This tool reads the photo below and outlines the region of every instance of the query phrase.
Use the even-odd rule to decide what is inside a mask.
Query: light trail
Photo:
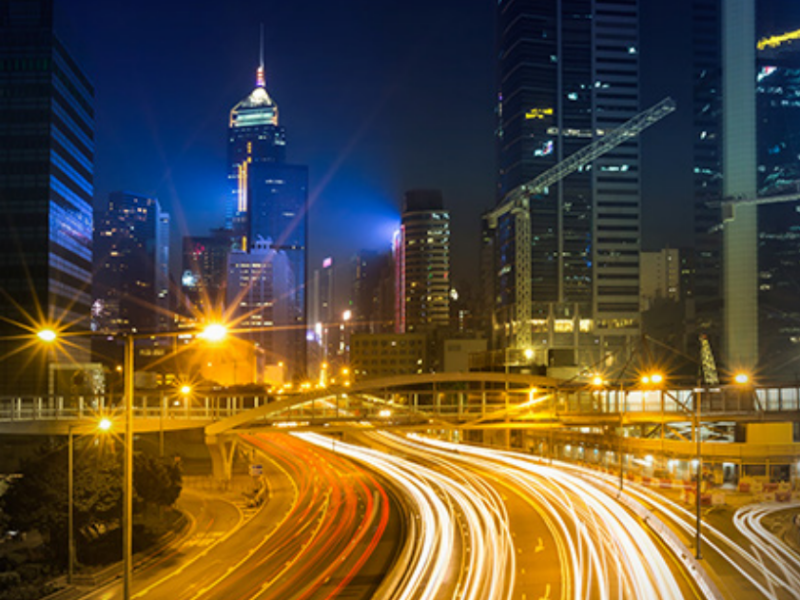
[[[409,534],[414,549],[407,565],[397,565],[404,570],[391,597],[400,600],[420,599],[427,600],[447,598],[470,600],[488,599],[511,600],[514,584],[516,560],[505,510],[501,498],[489,492],[485,483],[463,469],[445,474],[407,460],[375,450],[336,441],[318,434],[300,433],[292,435],[326,448],[335,448],[336,452],[368,465],[388,478],[403,491],[417,514],[412,520]]]
[[[782,578],[789,590],[793,590],[796,597],[800,597],[800,556],[782,540],[763,525],[762,521],[766,516],[770,516],[776,513],[800,507],[800,503],[768,503],[749,505],[738,509],[734,516],[734,524],[742,535],[746,537],[754,550],[762,557],[766,558],[782,574]]]
[[[437,450],[441,458],[484,468],[499,473],[537,501],[552,517],[553,535],[561,539],[566,551],[561,555],[570,580],[561,598],[602,598],[653,598],[676,599],[683,598],[683,594],[661,550],[643,525],[611,497],[580,477],[563,469],[545,466],[520,454],[434,440],[413,438],[418,441],[417,450],[429,454]],[[402,442],[414,446],[413,441]]]
[[[771,600],[800,599],[800,587],[797,581],[800,572],[779,548],[783,545],[760,526],[752,525],[773,509],[759,504],[741,510],[733,521],[750,543],[754,551],[749,551],[723,532],[705,521],[702,526],[702,542],[707,551],[712,550],[733,571],[750,583],[759,594]],[[696,515],[694,511],[648,488],[628,482],[625,488],[625,494],[643,503],[655,507],[688,537],[694,536],[696,528]],[[575,473],[587,481],[616,487],[617,478],[588,468],[566,463],[556,463],[559,469]],[[768,558],[775,569],[770,569],[763,557]],[[780,508],[785,509],[798,505],[781,504]],[[795,553],[793,559],[798,560]]]
[[[387,527],[390,512],[388,495],[372,471],[342,457],[327,453],[284,434],[260,434],[255,436],[241,435],[242,439],[279,465],[293,491],[293,500],[276,524],[263,532],[263,538],[252,546],[237,550],[238,561],[216,577],[210,579],[190,597],[198,599],[257,600],[263,598],[291,598],[295,600],[313,600],[336,597],[358,574],[372,556]]]

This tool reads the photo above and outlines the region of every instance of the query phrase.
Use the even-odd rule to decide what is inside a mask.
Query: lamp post
[[[125,344],[124,349],[123,374],[124,386],[123,411],[125,423],[123,464],[123,490],[122,531],[123,543],[123,600],[131,600],[132,560],[132,516],[133,494],[133,414],[134,392],[134,340],[155,336],[164,337],[175,337],[188,333],[184,331],[141,334],[124,333]],[[220,323],[210,323],[203,330],[196,332],[196,336],[212,343],[219,342],[226,337],[228,330],[226,326]],[[70,512],[69,523],[71,537],[73,509],[71,501],[73,484],[72,477],[72,433],[70,429],[69,443],[70,447],[69,472]],[[59,335],[57,331],[51,328],[43,328],[35,333],[39,339],[48,344],[55,342]],[[69,553],[72,562],[74,540],[71,539]],[[68,334],[66,335],[87,335],[87,333]]]
[[[701,546],[701,525],[702,521],[701,508],[702,482],[702,464],[701,441],[701,397],[702,393],[699,389],[696,395],[695,410],[695,426],[696,448],[696,549],[695,558],[698,560],[702,559]]]
[[[126,334],[125,339],[124,368],[124,403],[125,425],[123,507],[123,600],[130,600],[131,596],[132,572],[132,537],[133,529],[132,525],[133,485],[133,414],[134,392],[134,339],[150,337],[154,334]],[[222,341],[227,336],[227,327],[219,323],[211,323],[196,335],[212,343]],[[154,335],[164,337],[175,337],[187,332],[160,332]]]
[[[124,416],[125,424],[123,472],[123,509],[122,513],[123,537],[123,599],[127,600],[131,599],[132,557],[132,514],[133,492],[133,429],[134,375],[134,335],[128,334],[125,338],[124,363],[123,373],[124,377]]]

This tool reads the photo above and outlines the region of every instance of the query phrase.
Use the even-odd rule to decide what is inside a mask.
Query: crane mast
[[[500,218],[508,214],[514,216],[515,242],[515,308],[512,326],[512,348],[527,348],[531,346],[531,330],[530,326],[532,297],[531,282],[531,237],[530,204],[532,197],[545,191],[550,186],[592,161],[634,137],[675,110],[676,106],[672,98],[667,97],[652,107],[638,114],[625,123],[611,131],[598,140],[584,147],[530,181],[515,188],[506,195],[501,204],[484,215],[489,229],[496,230]]]

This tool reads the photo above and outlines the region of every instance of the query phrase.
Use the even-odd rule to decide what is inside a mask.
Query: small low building
[[[350,347],[351,369],[355,380],[428,372],[429,365],[427,341],[425,335],[421,333],[385,333],[367,334],[352,334]]]

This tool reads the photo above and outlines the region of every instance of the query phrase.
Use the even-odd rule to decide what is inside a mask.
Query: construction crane
[[[720,207],[722,211],[722,220],[723,224],[735,220],[735,207],[741,205],[759,205],[783,203],[800,201],[800,192],[770,196],[766,196],[754,198],[726,198],[719,202],[709,202],[708,205],[712,207]]]
[[[550,186],[623,143],[637,136],[645,129],[654,124],[675,110],[676,106],[672,98],[667,97],[652,107],[640,113],[619,127],[611,131],[598,140],[584,147],[530,181],[515,188],[508,193],[501,204],[483,216],[490,230],[495,230],[500,219],[510,213],[515,219],[515,304],[514,322],[516,326],[512,328],[512,348],[527,348],[531,346],[531,328],[527,326],[531,318],[531,237],[530,202],[532,197],[543,192]]]
[[[725,197],[720,203],[724,233],[723,244],[723,274],[725,307],[724,318],[724,356],[729,365],[752,370],[758,362],[759,321],[758,316],[758,277],[757,206],[800,201],[800,194],[796,191],[773,196],[751,197],[747,194]]]
[[[719,385],[719,379],[714,356],[708,339],[705,334],[700,334],[699,339],[701,346],[701,380],[704,385],[709,386],[715,386]]]

